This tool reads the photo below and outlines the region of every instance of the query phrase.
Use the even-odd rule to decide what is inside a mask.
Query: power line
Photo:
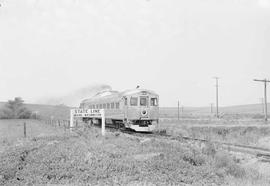
[[[267,82],[270,82],[269,80],[265,79],[261,80],[255,79],[253,80],[256,81],[263,82],[264,84],[264,107],[265,121],[267,121]]]
[[[218,87],[218,81],[219,77],[213,77],[216,81],[216,86],[215,84],[216,90],[216,117],[219,118],[219,106],[218,93],[218,89],[219,85]]]

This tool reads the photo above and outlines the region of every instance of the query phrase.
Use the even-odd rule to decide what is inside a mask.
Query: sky
[[[258,103],[263,95],[263,84],[252,80],[255,79],[270,78],[270,0],[131,0],[19,0],[0,0],[0,102],[19,96],[29,103],[37,103],[40,98],[66,95],[81,88],[91,85],[105,84],[110,86],[115,90],[121,91],[134,88],[138,85],[142,88],[153,90],[160,95],[160,106],[177,106],[177,100],[183,106],[208,106],[215,101],[215,76],[219,76],[219,103],[223,106]]]

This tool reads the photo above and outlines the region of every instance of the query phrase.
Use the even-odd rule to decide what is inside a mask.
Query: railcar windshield
[[[126,97],[124,99],[125,101],[125,105],[127,105],[128,101]]]
[[[115,104],[117,110],[118,108],[119,110],[119,102],[118,102]]]
[[[151,98],[150,104],[152,105],[150,106],[158,106],[158,102],[157,98]]]
[[[146,97],[140,97],[140,106],[148,106],[148,98]]]
[[[131,97],[130,100],[130,105],[133,106],[137,106],[138,104],[138,98],[136,97]]]

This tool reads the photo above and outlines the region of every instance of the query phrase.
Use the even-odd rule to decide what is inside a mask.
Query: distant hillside
[[[59,119],[69,119],[69,117],[70,107],[64,105],[60,105],[52,106],[54,105],[36,104],[25,104],[26,107],[33,112],[37,111],[40,116],[48,118],[52,116]],[[262,105],[260,104],[252,104],[248,105],[231,106],[227,107],[220,107],[220,112],[223,116],[225,114],[246,115],[255,115],[262,114]],[[211,115],[210,111],[210,107],[183,107],[183,115],[187,117],[205,116],[209,116]],[[162,118],[167,117],[171,118],[172,117],[176,118],[178,113],[178,111],[177,107],[161,107],[160,110],[160,117]],[[5,102],[0,102],[0,108],[4,107]],[[182,117],[182,108],[180,108],[180,114]],[[213,108],[213,115],[215,112],[215,108]],[[270,104],[268,104],[269,110],[270,108]]]
[[[224,115],[225,114],[246,114],[250,115],[263,114],[263,108],[261,104],[250,104],[246,105],[240,105],[223,107],[219,107],[219,112]],[[183,107],[183,114],[186,115],[211,115],[211,108],[209,107]],[[178,112],[178,108],[176,107],[161,107],[160,110],[160,117],[177,117]],[[213,107],[213,113],[214,115],[216,111],[216,107]],[[180,106],[180,116],[182,113],[182,109]],[[270,104],[268,104],[268,108],[270,109]]]
[[[221,111],[227,113],[241,113],[248,114],[246,113],[251,114],[262,114],[263,112],[263,105],[261,104],[250,104],[246,105],[241,105],[225,107],[221,107]],[[267,107],[270,108],[270,103],[269,104],[268,102]]]
[[[42,117],[43,118],[49,118],[52,116],[58,119],[68,119],[69,117],[70,109],[71,108],[63,105],[55,106],[50,105],[34,104],[25,104],[25,105],[30,111],[35,112],[37,111],[38,115]],[[7,103],[5,102],[0,102],[0,109]]]

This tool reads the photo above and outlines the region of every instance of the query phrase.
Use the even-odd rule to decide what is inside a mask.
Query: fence
[[[48,125],[55,127],[64,128],[62,129],[67,130],[71,129],[70,120],[66,119],[46,118],[41,118],[43,119],[38,119],[42,122],[43,122]],[[77,120],[74,120],[74,124],[72,128],[78,129],[81,128],[89,127],[92,124],[88,123],[85,123],[81,121]]]

